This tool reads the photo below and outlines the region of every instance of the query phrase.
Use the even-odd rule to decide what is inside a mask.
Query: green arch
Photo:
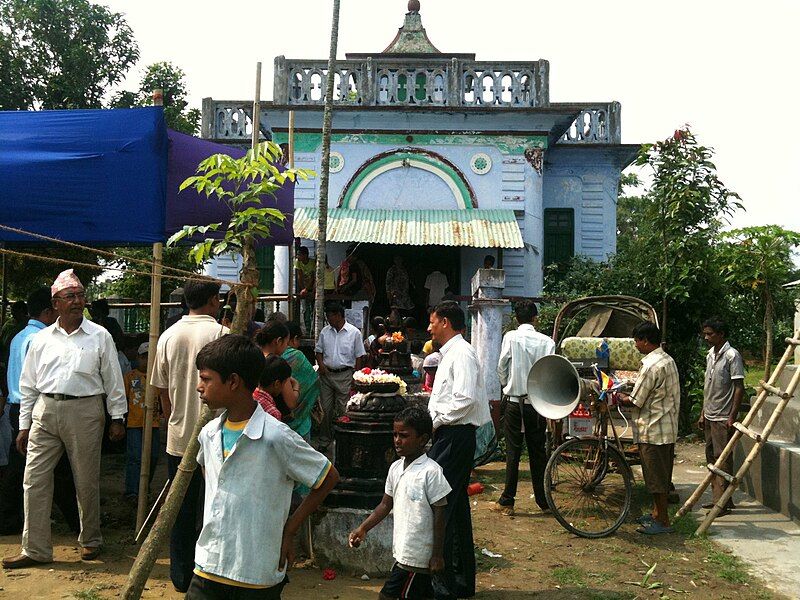
[[[399,168],[405,160],[425,164],[434,170],[433,174],[440,177],[450,187],[463,209],[470,211],[473,207],[473,199],[468,186],[461,173],[446,163],[424,153],[401,151],[384,157],[369,164],[350,182],[341,202],[341,208],[356,208],[358,199],[365,188],[365,182],[370,182],[381,173],[388,171],[386,167],[396,164]],[[357,191],[359,192],[357,198],[352,198]]]

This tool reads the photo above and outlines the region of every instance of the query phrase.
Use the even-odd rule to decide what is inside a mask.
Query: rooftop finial
[[[408,11],[414,13],[419,13],[420,9],[420,1],[418,0],[409,0],[408,5]]]

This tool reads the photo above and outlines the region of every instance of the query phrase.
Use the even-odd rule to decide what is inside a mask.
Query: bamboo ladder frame
[[[793,337],[785,339],[787,347],[780,361],[767,382],[761,380],[758,387],[759,393],[746,416],[741,422],[734,423],[734,433],[715,464],[708,464],[707,468],[709,472],[676,514],[677,518],[690,511],[699,500],[715,476],[720,476],[729,483],[721,497],[714,505],[694,534],[701,535],[707,532],[713,522],[720,514],[759,454],[788,403],[792,399],[800,381],[800,368],[796,371],[785,390],[779,389],[776,384],[786,366],[794,353],[795,346],[800,346],[800,328]],[[755,443],[742,465],[734,475],[723,472],[721,466],[730,455],[743,435],[750,437]],[[780,399],[763,431],[759,434],[748,427],[770,394]]]

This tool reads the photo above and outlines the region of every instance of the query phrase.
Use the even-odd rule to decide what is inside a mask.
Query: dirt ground
[[[640,514],[646,497],[638,485],[630,521],[611,537],[599,540],[582,539],[569,534],[551,517],[541,513],[530,498],[530,484],[521,484],[516,516],[508,518],[489,511],[489,507],[499,494],[503,477],[503,465],[495,463],[479,469],[479,475],[487,490],[473,499],[473,522],[478,571],[478,598],[497,600],[545,599],[550,600],[582,599],[601,600],[645,598],[670,599],[688,598],[717,599],[782,599],[750,574],[744,564],[709,540],[688,538],[695,522],[688,517],[677,523],[678,533],[648,538],[636,533],[633,519]],[[59,521],[54,525],[55,563],[41,568],[0,572],[0,597],[31,600],[57,598],[91,600],[119,597],[137,550],[132,531],[136,508],[120,499],[123,456],[108,455],[103,462],[103,520],[106,548],[99,560],[85,563],[79,560],[76,540]],[[291,582],[282,595],[289,600],[313,598],[317,600],[375,598],[383,582],[340,573],[334,581],[323,581],[321,567],[304,562],[290,573]],[[153,572],[143,597],[177,599],[183,596],[174,591],[168,577],[168,553],[165,549]],[[0,537],[0,555],[7,556],[18,553],[19,536]],[[679,444],[677,461],[687,454],[688,446]],[[502,557],[492,559],[480,553],[484,548]],[[158,487],[164,476],[162,466],[153,485]]]

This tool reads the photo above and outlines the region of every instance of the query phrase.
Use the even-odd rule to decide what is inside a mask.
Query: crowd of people
[[[347,322],[341,304],[325,305],[327,324],[314,345],[315,366],[300,349],[300,327],[275,315],[246,335],[233,335],[222,321],[225,310],[217,282],[188,279],[183,289],[186,313],[163,332],[155,349],[152,372],[146,372],[150,345],[141,343],[130,357],[120,355],[107,305],[92,306],[92,320],[85,317],[86,291],[72,270],[66,270],[49,287],[34,291],[24,308],[14,304],[13,324],[4,329],[8,388],[2,404],[0,532],[22,534],[20,554],[2,560],[5,569],[33,567],[53,562],[50,514],[54,500],[78,535],[82,561],[98,558],[104,544],[100,528],[100,459],[104,433],[112,440],[128,439],[124,494],[137,497],[144,426],[154,428],[152,463],[159,461],[161,418],[166,422],[166,460],[169,477],[174,479],[204,404],[220,414],[200,432],[198,462],[169,538],[170,576],[174,588],[192,598],[279,598],[293,559],[294,535],[339,481],[330,457],[333,420],[345,412],[353,374],[369,356],[360,331]],[[453,301],[442,301],[429,312],[426,384],[431,393],[427,408],[409,408],[396,415],[393,428],[394,449],[400,458],[390,467],[381,504],[342,543],[357,547],[389,512],[394,512],[394,567],[380,598],[464,598],[475,594],[475,566],[470,505],[467,492],[476,452],[476,431],[492,420],[475,350],[462,334],[466,327],[464,311]],[[513,516],[523,442],[527,445],[534,498],[541,510],[548,510],[543,486],[546,422],[527,399],[528,372],[538,359],[555,351],[553,340],[536,330],[537,306],[526,299],[514,304],[518,327],[504,336],[497,370],[505,398],[503,424],[506,441],[506,482],[494,510]],[[645,483],[654,500],[653,512],[640,520],[642,534],[671,532],[667,509],[680,395],[676,364],[662,348],[659,329],[646,321],[632,331],[636,346],[643,356],[641,372],[627,401],[638,408],[636,423]],[[702,417],[708,460],[714,463],[727,443],[744,394],[742,357],[727,341],[727,326],[716,318],[702,324],[709,347]],[[160,409],[145,423],[144,390],[149,383],[157,389]],[[713,485],[714,501],[720,498],[726,482],[720,479]],[[251,499],[270,498],[269,508]]]

